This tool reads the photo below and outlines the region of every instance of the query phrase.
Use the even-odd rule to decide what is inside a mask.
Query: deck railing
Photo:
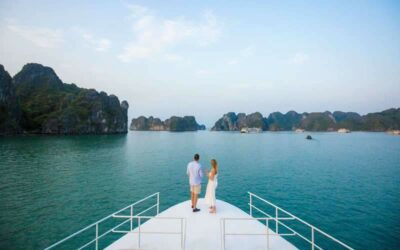
[[[270,236],[292,236],[296,235],[293,233],[287,234],[289,233],[278,233],[274,232],[269,229],[270,221],[275,221],[276,219],[275,218],[265,217],[260,217],[256,218],[221,218],[221,249],[223,250],[227,249],[225,248],[226,240],[226,236],[245,235],[261,236],[265,236],[266,238],[267,245],[267,249],[269,249],[270,241]],[[244,233],[226,232],[226,222],[229,221],[256,221],[254,220],[262,222],[265,221],[266,225],[266,229],[264,233]],[[292,218],[280,218],[280,220],[289,220]]]
[[[271,202],[256,195],[248,191],[249,197],[249,203],[248,203],[250,210],[250,216],[253,216],[253,209],[257,211],[266,217],[237,218],[222,218],[221,221],[221,245],[223,250],[225,250],[225,243],[227,235],[262,235],[266,237],[267,245],[267,249],[269,249],[270,236],[297,236],[309,243],[312,250],[317,249],[321,250],[323,248],[315,243],[315,232],[317,232],[346,249],[353,250],[351,247],[316,227],[301,219],[287,211],[279,207]],[[225,223],[230,220],[257,220],[263,222],[265,221],[266,228],[265,233],[242,233],[226,232]],[[300,222],[303,225],[309,228],[311,235],[311,240],[291,227],[284,222],[292,220]],[[275,215],[273,216],[258,207],[254,203],[254,199],[258,200],[274,209]],[[279,226],[283,227],[291,233],[283,233],[279,231]],[[275,224],[274,231],[269,228],[272,223]],[[285,217],[278,217],[282,215]]]
[[[145,213],[155,209],[157,215],[159,214],[160,204],[159,192],[158,192],[144,198],[121,209],[97,221],[59,241],[44,249],[47,250],[54,249],[63,245],[67,242],[90,229],[95,228],[95,234],[93,239],[78,247],[77,249],[83,249],[94,244],[95,249],[98,250],[99,248],[99,240],[105,236],[111,233],[138,233],[138,246],[140,250],[140,239],[142,233],[152,234],[170,234],[167,232],[154,232],[152,231],[142,232],[141,228],[143,220],[148,219],[163,219],[180,220],[181,224],[181,231],[170,233],[173,234],[181,233],[181,248],[184,249],[185,239],[186,221],[184,221],[184,218],[161,217],[149,216],[141,216]],[[120,218],[127,219],[103,233],[99,235],[99,225],[104,222],[113,219],[117,219]],[[145,202],[153,198],[157,199],[155,203],[146,208],[142,211],[134,215],[134,209]],[[130,231],[117,230],[124,225],[130,221]],[[137,232],[133,231],[135,230],[133,223],[135,218],[138,220]],[[120,215],[120,213],[128,210],[129,208],[130,215]]]
[[[183,250],[185,247],[186,218],[180,217],[164,217],[144,216],[134,216],[116,215],[112,216],[115,218],[128,218],[128,220],[124,222],[131,221],[131,226],[133,218],[138,220],[138,224],[137,231],[133,231],[132,226],[130,231],[126,230],[120,230],[114,229],[113,232],[116,233],[125,233],[123,234],[129,233],[138,234],[138,249],[142,248],[141,247],[141,234],[163,234],[176,235],[180,235],[180,246],[181,250]],[[142,222],[144,219],[161,220],[176,220],[180,222],[180,231],[176,232],[158,231],[143,231],[141,228]]]

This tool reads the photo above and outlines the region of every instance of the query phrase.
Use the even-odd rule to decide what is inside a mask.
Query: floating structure
[[[349,129],[343,128],[341,128],[336,132],[341,133],[350,133],[351,131]]]
[[[400,130],[389,130],[388,133],[394,135],[400,135]]]
[[[302,129],[299,128],[294,131],[297,133],[302,133],[306,130]]]
[[[262,131],[262,129],[260,128],[252,128],[244,127],[246,128],[242,128],[240,131],[240,133],[261,133]]]
[[[308,140],[312,140],[312,139],[311,135],[307,135],[306,138]]]
[[[292,238],[298,238],[312,249],[332,248],[353,249],[339,240],[267,200],[249,192],[249,214],[237,207],[221,200],[217,200],[217,214],[209,214],[204,199],[199,199],[198,206],[202,211],[196,213],[192,212],[190,201],[185,201],[160,212],[160,193],[155,193],[143,199],[125,207],[94,223],[76,232],[45,249],[82,249],[90,247],[96,249],[116,250],[127,249],[160,249],[167,250],[171,249],[204,250],[213,249],[232,250],[253,249],[286,250],[299,249],[287,239]],[[77,245],[76,238],[81,239],[85,235],[86,242]],[[107,240],[111,234],[113,240]],[[299,231],[299,225],[304,231]],[[88,233],[93,232],[92,238]],[[118,233],[121,237],[115,237]]]

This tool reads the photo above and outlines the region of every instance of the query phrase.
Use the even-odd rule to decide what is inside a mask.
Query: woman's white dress
[[[216,191],[215,193],[218,183],[218,175],[217,173],[214,177],[214,180],[209,179],[208,182],[205,197],[205,201],[208,206],[216,206]],[[209,173],[209,177],[210,175],[212,173]]]

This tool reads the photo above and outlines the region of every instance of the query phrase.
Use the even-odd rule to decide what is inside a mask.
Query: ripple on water
[[[183,133],[132,132],[126,135],[100,136],[49,136],[9,137],[0,139],[0,249],[41,249],[95,221],[143,197],[155,192],[161,191],[161,210],[189,198],[186,173],[186,165],[195,153],[200,153],[202,165],[209,167],[209,159],[216,158],[220,164],[218,198],[230,202],[247,211],[248,190],[268,199],[358,249],[395,249],[400,241],[400,196],[400,153],[400,137],[389,136],[383,133],[354,133],[343,135],[335,133],[312,133],[313,141],[304,140],[304,136],[293,133],[265,133],[254,135],[242,135],[238,133],[215,133],[211,132]],[[206,183],[202,183],[204,192]]]

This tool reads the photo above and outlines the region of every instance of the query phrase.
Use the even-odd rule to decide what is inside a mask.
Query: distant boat
[[[341,133],[350,133],[351,131],[349,129],[343,128],[341,128],[336,132]]]
[[[242,128],[240,131],[240,133],[261,133],[262,131],[262,129],[260,128],[249,128],[245,127],[246,128]]]
[[[306,138],[308,140],[312,140],[312,139],[311,135],[307,135]]]
[[[394,135],[400,135],[400,130],[389,130],[388,133]]]
[[[302,129],[296,129],[295,132],[298,133],[302,133],[306,130]]]

